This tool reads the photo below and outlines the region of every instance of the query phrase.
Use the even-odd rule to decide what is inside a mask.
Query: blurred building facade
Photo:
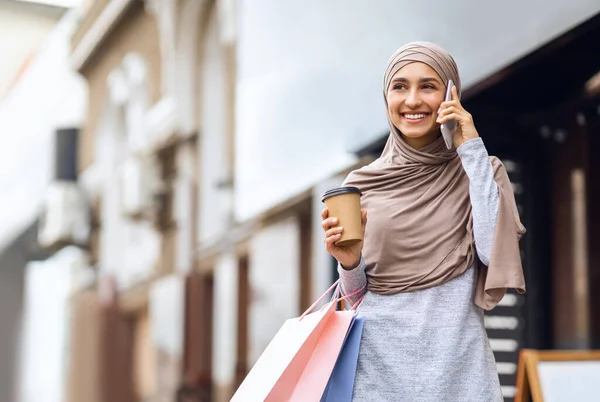
[[[197,222],[202,214],[218,220],[219,231],[227,230],[229,210],[223,207],[229,197],[227,191],[211,192],[217,179],[227,188],[233,121],[232,92],[234,83],[232,53],[219,27],[224,5],[208,1],[134,1],[91,1],[73,38],[71,60],[74,67],[89,83],[89,116],[79,138],[79,160],[80,182],[89,198],[93,228],[89,245],[90,262],[96,268],[97,282],[73,297],[72,348],[68,388],[69,400],[127,401],[140,400],[172,401],[175,397],[210,400],[212,391],[212,288],[223,285],[211,269],[202,270],[195,251],[198,240],[203,233]],[[202,182],[211,183],[209,192],[202,189]]]
[[[40,214],[47,207],[48,187],[58,177],[55,164],[58,133],[67,128],[78,127],[85,113],[85,85],[69,65],[71,34],[75,26],[75,16],[64,8],[16,1],[5,1],[0,4],[0,45],[3,61],[0,70],[0,130],[3,134],[3,146],[0,152],[2,163],[0,182],[2,189],[0,220],[0,314],[4,320],[0,332],[0,400],[15,401],[61,401],[66,357],[63,352],[66,340],[68,319],[65,301],[69,291],[72,250],[68,248],[57,256],[38,241],[45,224]],[[74,183],[75,192],[79,193],[78,186]]]
[[[12,400],[17,391],[20,329],[25,308],[24,304],[26,267],[28,260],[37,254],[36,239],[37,226],[35,210],[15,210],[9,196],[2,218],[3,226],[0,230],[0,277],[2,299],[0,314],[4,320],[4,324],[0,330],[0,400]],[[17,92],[24,72],[49,33],[60,18],[64,10],[58,8],[6,1],[0,4],[0,48],[2,52],[2,62],[0,66],[0,103],[10,90]],[[31,136],[39,133],[32,130],[23,135],[23,141],[15,137],[14,129],[20,126],[8,120],[15,110],[26,111],[22,102],[19,106],[19,96],[16,95],[0,104],[0,129],[5,135],[14,137],[6,141],[6,147],[12,146],[23,147]],[[43,190],[34,186],[21,186],[13,175],[7,173],[0,174],[0,182],[6,190],[28,192],[33,189],[34,198],[43,194]],[[27,165],[5,153],[1,155],[14,170],[24,171]],[[39,178],[42,174],[29,170],[30,175]],[[22,38],[19,42],[14,40],[15,36]],[[21,96],[21,102],[28,96]]]
[[[600,130],[598,102],[598,43],[592,39],[600,32],[600,6],[593,0],[547,6],[543,11],[514,1],[492,6],[468,0],[446,5],[432,1],[409,6],[392,3],[296,2],[213,0],[95,0],[85,9],[71,43],[70,65],[88,82],[88,106],[86,122],[77,133],[77,182],[89,205],[91,230],[84,246],[94,279],[81,282],[70,297],[71,324],[66,392],[69,401],[227,401],[284,320],[300,313],[334,281],[335,263],[323,249],[320,194],[341,183],[346,173],[378,156],[387,135],[380,83],[387,57],[401,44],[416,39],[435,41],[453,53],[462,72],[465,106],[473,115],[490,153],[500,156],[509,171],[523,220],[529,231],[523,240],[523,258],[529,290],[525,297],[509,293],[499,307],[485,316],[507,402],[514,394],[517,351],[521,348],[600,348],[600,304],[593,290],[600,278],[597,252],[600,228],[593,206],[600,194],[594,132]],[[422,13],[427,6],[440,11],[438,17]],[[506,20],[515,24],[510,36],[506,32]],[[64,244],[81,246],[73,239]]]

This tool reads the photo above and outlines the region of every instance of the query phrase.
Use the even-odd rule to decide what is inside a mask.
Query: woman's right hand
[[[343,247],[336,246],[335,242],[339,240],[343,231],[343,227],[337,227],[338,221],[337,217],[329,217],[329,212],[326,207],[322,212],[322,226],[325,232],[325,240],[326,250],[341,264],[343,268],[349,270],[355,268],[360,262],[363,244],[363,242],[361,241],[351,246]],[[364,237],[365,230],[367,219],[367,212],[363,209],[361,212],[361,222],[363,237]]]

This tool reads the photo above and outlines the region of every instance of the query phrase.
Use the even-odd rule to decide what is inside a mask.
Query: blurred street
[[[322,193],[341,184],[348,172],[379,157],[389,133],[381,91],[384,69],[389,56],[400,46],[415,39],[438,43],[455,57],[462,78],[462,103],[471,114],[490,154],[498,156],[507,168],[526,233],[521,242],[527,294],[508,293],[494,310],[485,313],[485,325],[495,357],[505,402],[515,401],[519,352],[524,349],[587,351],[600,348],[600,213],[600,123],[600,1],[484,2],[473,0],[407,2],[343,0],[74,0],[52,1],[0,0],[0,133],[4,141],[0,151],[0,402],[227,402],[285,320],[300,314],[337,279],[336,262],[325,250],[321,225]]]

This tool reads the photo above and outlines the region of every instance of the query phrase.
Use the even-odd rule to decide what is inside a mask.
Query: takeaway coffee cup
[[[325,204],[329,212],[329,217],[334,217],[338,219],[338,225],[344,228],[341,238],[336,243],[337,246],[345,247],[353,245],[363,240],[363,235],[361,227],[361,205],[360,201],[361,193],[359,189],[355,187],[342,187],[333,189],[324,193],[322,200]]]

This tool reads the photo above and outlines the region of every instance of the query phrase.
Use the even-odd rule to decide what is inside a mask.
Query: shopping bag
[[[356,316],[353,321],[342,349],[329,380],[320,402],[338,402],[351,401],[355,378],[359,351],[362,335],[364,318],[360,316]]]
[[[270,395],[273,399],[266,399],[272,401],[308,402],[312,401],[317,402],[321,399],[342,348],[348,332],[355,315],[353,311],[334,311],[332,315],[329,319],[325,330],[319,339],[317,344],[310,358],[306,363],[295,383],[290,382],[280,389],[277,386]]]
[[[300,317],[289,319],[285,322],[254,365],[232,398],[232,402],[253,401],[319,401],[324,391],[354,316],[354,311],[336,312],[335,308],[340,299],[334,298],[317,311],[311,312],[332,289],[337,286],[338,281],[326,292]]]

